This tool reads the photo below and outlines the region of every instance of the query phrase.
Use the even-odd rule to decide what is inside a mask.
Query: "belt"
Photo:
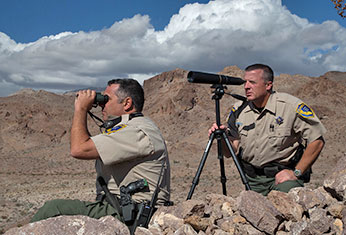
[[[287,169],[294,170],[294,166],[291,164],[288,166],[282,165],[277,163],[273,163],[264,167],[260,168],[258,168],[242,160],[241,163],[243,169],[246,174],[251,177],[254,178],[257,176],[265,176],[269,178],[274,178],[277,173],[285,169]],[[299,177],[299,179],[303,180],[305,184],[306,183],[310,182],[310,177],[312,173],[311,167],[304,172],[302,176]]]
[[[265,176],[269,178],[273,178],[279,172],[284,169],[292,169],[289,167],[285,166],[276,164],[274,165],[270,165],[260,168],[258,168],[249,163],[245,162],[246,161],[241,161],[245,173],[249,176],[253,178],[254,178],[257,176]]]

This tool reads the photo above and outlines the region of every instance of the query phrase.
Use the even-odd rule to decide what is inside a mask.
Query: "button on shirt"
[[[288,164],[289,159],[293,157],[300,143],[304,143],[308,144],[322,136],[326,131],[323,125],[310,108],[299,99],[291,95],[284,93],[273,92],[270,96],[265,107],[262,111],[258,111],[251,102],[242,110],[237,118],[233,118],[229,125],[231,136],[236,139],[240,139],[240,146],[243,150],[242,159],[256,167],[262,167],[267,164],[272,162],[276,162],[284,165]],[[242,103],[240,102],[235,104],[230,115],[234,115],[235,111]]]

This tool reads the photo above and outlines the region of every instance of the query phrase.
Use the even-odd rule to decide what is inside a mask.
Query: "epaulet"
[[[304,118],[313,118],[315,115],[313,111],[309,106],[302,102],[303,103],[298,104],[296,108],[296,112],[299,113],[297,114]]]

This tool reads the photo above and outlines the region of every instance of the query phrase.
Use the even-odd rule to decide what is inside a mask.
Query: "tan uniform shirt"
[[[233,137],[240,140],[240,145],[243,149],[243,154],[242,159],[247,162],[257,167],[262,167],[268,163],[275,162],[285,165],[288,163],[289,159],[293,157],[300,143],[304,143],[308,144],[322,136],[327,131],[311,108],[295,97],[285,93],[279,93],[275,92],[270,95],[268,102],[261,112],[257,111],[251,102],[243,109],[233,123],[229,123],[230,132]],[[242,102],[235,104],[230,115],[233,115]]]
[[[109,190],[119,197],[121,186],[126,186],[130,183],[143,178],[148,181],[150,192],[141,192],[135,193],[132,197],[133,200],[140,202],[145,200],[150,201],[154,191],[158,182],[159,176],[163,161],[165,161],[165,166],[161,180],[160,190],[157,203],[161,204],[170,199],[170,166],[165,142],[157,126],[147,117],[136,117],[129,120],[129,115],[123,115],[121,122],[112,128],[105,131],[105,133],[92,137],[91,138],[95,144],[100,157],[96,165],[97,174],[103,177],[108,184]]]

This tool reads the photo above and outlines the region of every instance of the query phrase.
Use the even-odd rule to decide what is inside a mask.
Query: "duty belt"
[[[254,178],[257,176],[265,176],[271,178],[275,177],[275,175],[279,172],[284,169],[292,169],[292,168],[282,165],[276,164],[270,165],[260,168],[258,168],[249,163],[242,161],[243,168],[245,173],[249,176],[253,178]]]

